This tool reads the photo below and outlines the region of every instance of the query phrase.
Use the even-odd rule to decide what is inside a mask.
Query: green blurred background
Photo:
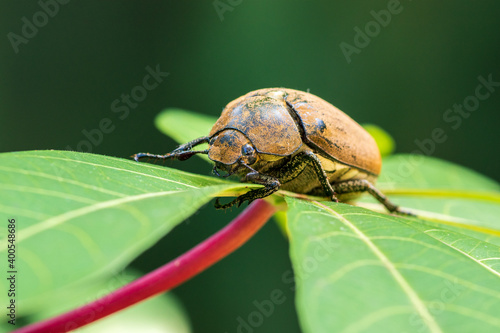
[[[177,145],[154,128],[153,119],[164,108],[177,107],[217,116],[228,101],[257,88],[280,86],[309,91],[329,101],[361,123],[376,123],[394,136],[398,152],[412,152],[419,148],[415,141],[430,140],[434,129],[442,127],[447,139],[435,145],[431,155],[463,165],[498,180],[499,163],[500,87],[496,87],[468,116],[445,121],[446,110],[474,95],[481,76],[500,83],[500,3],[496,1],[401,1],[399,5],[392,1],[353,2],[349,1],[222,0],[218,1],[60,1],[58,12],[44,20],[40,2],[9,0],[0,3],[0,30],[3,36],[0,46],[0,151],[43,149],[72,149],[127,158],[131,154],[142,151],[164,153]],[[237,332],[237,317],[247,318],[256,308],[253,302],[268,299],[272,289],[282,289],[287,299],[254,332],[299,332],[290,285],[283,281],[282,275],[291,269],[287,254],[287,243],[274,224],[269,224],[242,249],[174,291],[188,311],[195,332]],[[186,250],[227,223],[238,212],[216,212],[209,204],[132,264],[136,269],[147,272]],[[139,96],[148,67],[169,73],[157,87]],[[182,163],[168,162],[168,166],[209,175],[211,167],[199,159]],[[389,9],[394,11],[385,27],[372,23],[377,15],[388,21],[380,11]],[[143,100],[126,108],[121,96],[133,93]],[[363,31],[368,23],[370,40],[355,40],[357,27]],[[95,133],[104,118],[109,119],[108,130],[101,138]],[[360,46],[347,59],[339,45],[355,46]],[[40,27],[34,32],[22,27],[36,19]],[[85,132],[94,134],[96,144],[85,144]]]

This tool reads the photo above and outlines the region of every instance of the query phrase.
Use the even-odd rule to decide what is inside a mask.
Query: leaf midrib
[[[427,308],[414,289],[409,284],[391,262],[373,242],[362,231],[357,228],[344,217],[330,208],[316,201],[312,203],[335,216],[355,233],[368,247],[382,263],[400,286],[409,299],[411,303],[429,328],[431,332],[438,333],[442,333],[441,329],[429,312]]]
[[[191,185],[162,177],[153,175],[132,170],[111,166],[84,161],[50,156],[36,156],[41,158],[48,159],[60,160],[73,163],[77,163],[89,165],[91,166],[105,168],[123,172],[133,173],[141,176],[148,177],[161,180],[166,182],[179,184],[184,186],[194,188],[198,187]],[[28,157],[34,157],[37,155],[31,155]],[[125,162],[130,162],[129,160]]]

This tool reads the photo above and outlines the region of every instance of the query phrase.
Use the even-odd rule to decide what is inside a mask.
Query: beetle
[[[251,190],[228,203],[222,205],[217,197],[215,208],[222,209],[268,196],[280,189],[298,193],[325,196],[336,202],[352,200],[364,192],[371,194],[391,212],[407,214],[394,204],[373,185],[381,171],[381,157],[377,144],[370,134],[351,118],[333,105],[310,93],[284,88],[267,88],[250,92],[229,103],[224,109],[208,135],[181,145],[170,153],[163,155],[139,153],[132,156],[137,161],[142,158],[169,159],[185,160],[197,154],[206,154],[215,163],[213,172],[220,177],[219,170],[225,171],[227,176],[235,174],[243,181],[264,185],[263,188]],[[208,142],[209,148],[205,150],[193,150],[194,146]]]

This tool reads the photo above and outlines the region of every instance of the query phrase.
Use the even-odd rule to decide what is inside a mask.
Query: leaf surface
[[[56,297],[58,293],[64,294],[65,288],[83,287],[86,281],[111,274],[121,269],[142,252],[154,244],[175,226],[189,216],[213,197],[226,190],[239,190],[248,185],[229,183],[215,178],[186,173],[174,169],[105,156],[63,151],[29,151],[0,154],[0,208],[4,215],[15,219],[17,256],[15,266],[18,271],[23,293],[19,293],[20,309],[27,310],[44,304],[44,296]],[[0,236],[0,251],[5,258],[8,241],[6,228],[2,228]],[[5,291],[7,281],[3,279],[0,284]]]
[[[382,214],[359,207],[327,202],[309,202],[287,197],[291,259],[296,273],[297,293],[297,307],[304,332],[452,332],[463,331],[498,332],[500,328],[500,232],[500,212],[499,187],[497,183],[472,171],[434,158],[422,157],[416,165],[408,161],[414,156],[398,155],[385,160],[378,187],[384,190],[393,201],[417,213],[422,219]],[[385,212],[377,202],[365,195],[358,204]]]
[[[296,275],[297,291],[297,307],[304,332],[452,332],[463,331],[497,332],[500,328],[500,247],[462,234],[420,223],[414,219],[395,217],[377,213],[357,207],[326,202],[307,202],[287,197],[289,208],[290,253]]]
[[[410,155],[396,155],[384,159],[383,169],[378,182],[377,187],[387,194],[391,200],[404,207],[410,208],[422,217],[439,222],[493,234],[499,237],[500,233],[500,185],[494,181],[471,170],[445,161],[429,157]],[[362,202],[376,202],[368,196],[364,196]]]

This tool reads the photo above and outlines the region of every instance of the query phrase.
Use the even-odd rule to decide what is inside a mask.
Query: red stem
[[[212,265],[237,249],[258,231],[276,211],[276,207],[263,200],[256,200],[228,225],[195,247],[163,266],[102,298],[76,309],[56,317],[21,328],[15,332],[19,333],[34,332],[66,332],[91,323],[141,301],[176,287]]]

